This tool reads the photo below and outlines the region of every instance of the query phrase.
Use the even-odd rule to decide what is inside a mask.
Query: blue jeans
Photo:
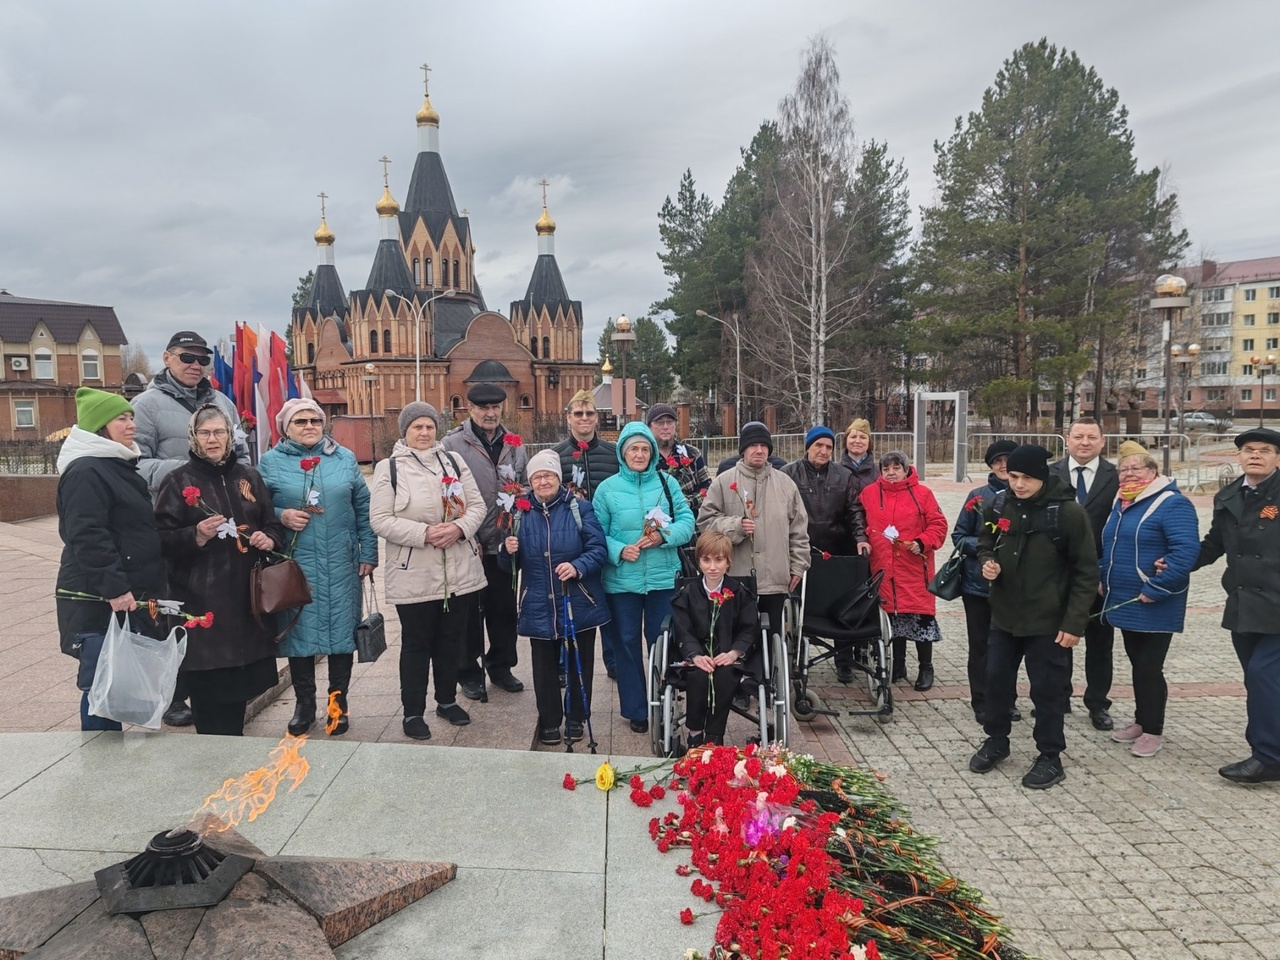
[[[80,665],[78,672],[77,685],[82,691],[80,707],[81,725],[82,731],[122,731],[122,724],[118,721],[98,717],[89,713],[89,704],[88,692],[91,688],[106,632],[77,634],[74,641],[79,648]]]
[[[645,668],[645,648],[641,647],[642,624],[645,647],[651,647],[660,633],[663,620],[670,612],[674,589],[656,589],[645,594],[615,593],[606,595],[612,618],[616,679],[620,712],[625,719],[637,721],[648,720]]]

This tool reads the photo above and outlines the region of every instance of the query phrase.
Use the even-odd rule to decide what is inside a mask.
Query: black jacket
[[[1224,628],[1241,633],[1275,633],[1280,620],[1280,530],[1280,471],[1276,471],[1259,485],[1256,492],[1245,493],[1243,476],[1215,494],[1210,530],[1203,539],[1195,569],[1208,565],[1225,555],[1227,562],[1221,581],[1227,595],[1222,622]]]
[[[184,487],[195,486],[210,509],[247,526],[246,535],[261,529],[271,537],[278,552],[285,542],[285,529],[276,518],[270,494],[257,469],[237,462],[234,454],[228,462],[217,466],[194,456],[184,465],[166,475],[156,500],[156,519],[164,554],[170,565],[170,578],[173,597],[182,601],[185,611],[197,616],[212,611],[215,620],[210,628],[191,628],[188,633],[188,650],[181,668],[183,672],[245,666],[276,654],[276,617],[263,617],[261,626],[253,616],[249,604],[249,574],[263,553],[241,541],[247,553],[237,549],[236,538],[214,538],[201,547],[196,542],[196,525],[211,515],[199,506],[188,506],[183,496]]]
[[[1108,520],[1119,489],[1118,472],[1114,464],[1100,457],[1093,483],[1089,489],[1084,506],[1094,538],[1095,550],[1101,556],[1102,532]],[[1050,474],[1063,480],[1074,498],[1077,479],[1072,474],[1069,467],[1070,457],[1065,457],[1050,464]]]
[[[869,450],[860,463],[855,465],[846,450],[840,461],[840,465],[850,470],[854,487],[853,493],[856,498],[863,489],[874,483],[880,475],[878,460]]]
[[[991,622],[1016,636],[1035,636],[1065,632],[1081,637],[1088,623],[1099,580],[1098,558],[1085,510],[1076,502],[1074,492],[1057,476],[1052,475],[1038,493],[1025,501],[1006,494],[1002,515],[995,512],[994,503],[986,508],[978,545],[978,561],[996,560],[1002,571],[990,587]],[[1058,521],[1055,532],[1047,509],[1057,503]],[[1007,533],[997,529],[1002,518],[1010,521]]]
[[[860,491],[853,488],[853,475],[849,469],[837,463],[831,463],[819,471],[804,457],[781,468],[796,483],[808,516],[808,530],[811,549],[841,556],[857,555],[856,544],[867,541],[865,513],[858,498]]]
[[[711,655],[734,650],[745,656],[754,643],[759,628],[756,598],[743,580],[726,576],[722,583],[722,589],[728,588],[734,596],[724,602],[716,618],[715,640],[712,651],[707,650],[707,641],[710,635],[710,620],[713,605],[706,592],[701,577],[684,583],[671,601],[673,634],[680,646],[682,658],[689,660],[698,655]]]
[[[167,598],[165,566],[147,484],[138,471],[137,461],[88,456],[72,461],[60,478],[56,498],[60,535],[64,544],[56,587],[111,599],[132,591],[136,600]],[[61,599],[56,600],[61,652],[74,656],[75,634],[104,632],[109,622],[110,606],[104,602]],[[146,614],[135,614],[131,623],[140,632],[164,636]]]
[[[577,440],[571,435],[551,449],[560,456],[563,483],[572,485],[575,492],[580,492],[590,499],[594,496],[594,492],[605,479],[618,473],[619,465],[615,443],[601,439],[596,433],[585,450],[581,449]],[[583,472],[582,484],[574,484],[574,466]]]
[[[978,541],[984,520],[985,511],[999,492],[1008,489],[1008,484],[991,473],[985,486],[975,488],[968,493],[951,535],[952,542],[964,559],[962,570],[962,594],[970,596],[985,597],[989,596],[989,584],[981,574],[981,563],[977,560]],[[975,499],[979,502],[970,507]]]

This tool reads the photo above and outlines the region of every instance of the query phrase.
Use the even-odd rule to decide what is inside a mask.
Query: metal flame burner
[[[252,869],[255,861],[251,858],[217,849],[215,839],[211,844],[188,828],[155,834],[142,853],[129,860],[98,871],[95,875],[100,893],[110,914],[143,913],[159,910],[209,906],[219,903],[239,880]]]
[[[186,829],[156,834],[146,846],[145,851],[126,863],[125,870],[129,884],[134,889],[150,887],[175,886],[197,883],[207,879],[225,859],[225,855],[205,845],[201,837],[192,831]]]

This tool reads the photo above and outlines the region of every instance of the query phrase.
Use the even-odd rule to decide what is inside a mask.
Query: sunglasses
[[[596,417],[596,411],[575,411],[570,415],[575,418],[588,419]]]
[[[307,426],[318,426],[323,424],[323,419],[319,418],[300,418],[291,420],[292,425],[300,427]]]
[[[189,364],[196,363],[203,367],[211,365],[211,357],[205,354],[179,353],[178,357],[183,364]]]

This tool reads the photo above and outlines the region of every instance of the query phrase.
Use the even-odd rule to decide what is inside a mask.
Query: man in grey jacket
[[[165,368],[133,402],[136,431],[135,440],[141,450],[138,471],[147,483],[153,500],[167,474],[188,461],[190,451],[188,426],[192,414],[204,403],[213,402],[226,412],[232,424],[240,421],[235,406],[226,396],[214,390],[206,374],[213,357],[204,339],[192,331],[179,331],[172,336],[162,357]],[[183,677],[180,673],[172,702],[162,719],[170,726],[186,726],[193,723]],[[237,455],[244,460],[249,451],[242,438],[235,445]]]

